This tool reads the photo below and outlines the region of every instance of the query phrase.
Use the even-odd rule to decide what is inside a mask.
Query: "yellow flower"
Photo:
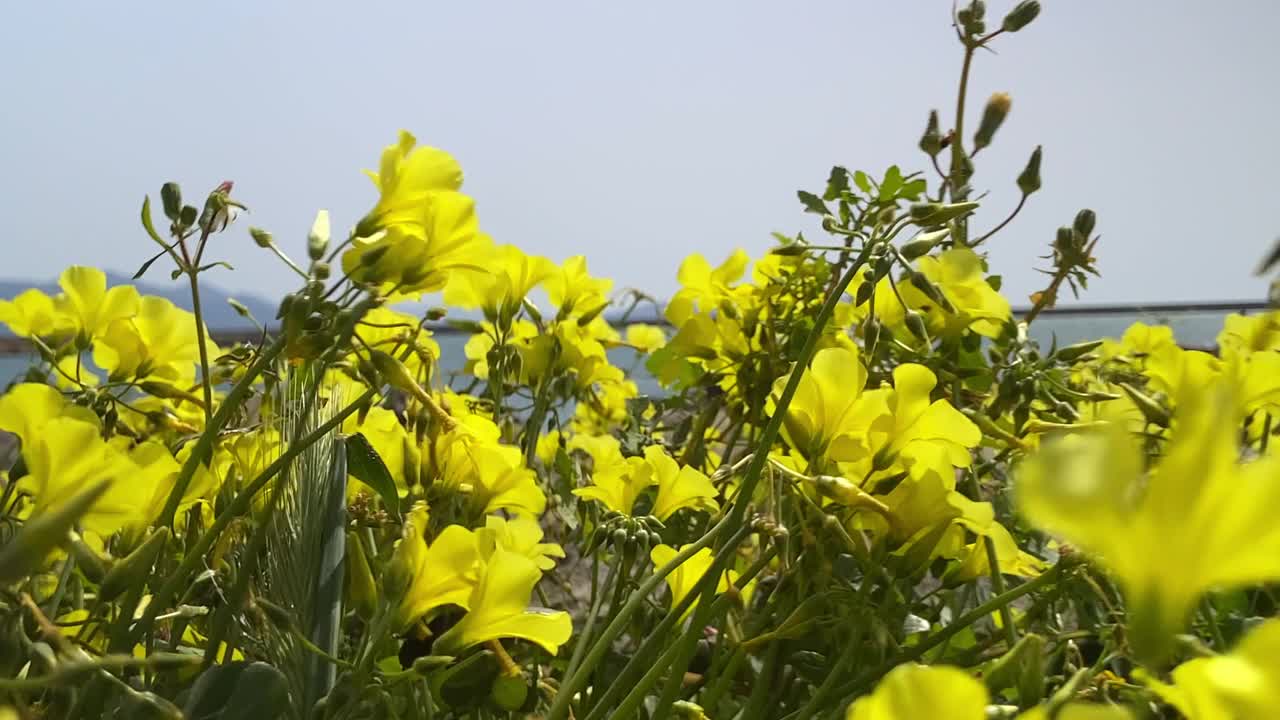
[[[429,384],[433,366],[440,356],[439,344],[433,339],[431,331],[425,328],[419,318],[387,308],[380,307],[369,310],[357,325],[356,333],[364,343],[376,349],[393,355],[398,358],[415,378],[419,378],[423,384]],[[413,349],[407,357],[403,356],[405,349]]]
[[[137,290],[131,284],[107,289],[105,273],[95,268],[73,265],[62,273],[59,283],[64,292],[55,299],[57,310],[69,318],[85,344],[102,335],[114,321],[131,317],[138,312],[140,300]]]
[[[713,554],[709,548],[704,548],[697,551],[669,574],[665,578],[672,595],[671,602],[673,607],[680,603],[689,593],[694,591],[701,578],[710,568],[713,562]],[[661,544],[651,548],[650,557],[656,568],[660,567],[671,561],[683,549]],[[725,593],[737,579],[738,574],[730,569],[726,569],[717,581],[715,593]],[[685,616],[693,609],[692,604],[687,610]]]
[[[681,325],[696,312],[708,313],[719,307],[721,303],[734,297],[734,283],[741,280],[751,259],[744,249],[737,249],[718,267],[713,269],[703,255],[696,253],[689,255],[680,266],[677,277],[682,287],[671,299],[666,310],[666,318],[675,325]]]
[[[0,396],[0,429],[14,434],[21,440],[24,447],[35,443],[42,434],[45,424],[58,417],[71,417],[90,424],[98,424],[98,418],[89,408],[71,403],[55,388],[39,383],[22,383],[14,386],[6,393]]]
[[[445,290],[444,298],[447,303],[469,309],[482,308],[488,319],[508,318],[531,291],[549,277],[556,268],[546,257],[528,255],[513,245],[502,245],[486,253],[483,262],[486,273],[458,274]]]
[[[613,285],[612,280],[592,277],[588,274],[586,257],[579,255],[568,258],[560,268],[553,270],[546,280],[546,288],[551,304],[559,309],[561,316],[568,317],[570,313],[594,311],[607,301],[607,296]]]
[[[572,634],[572,620],[565,611],[528,610],[529,598],[542,576],[535,561],[523,555],[497,547],[482,568],[480,577],[467,601],[468,612],[461,620],[436,640],[434,651],[450,655],[480,643],[503,638],[517,638],[535,643],[554,656]]]
[[[928,718],[932,720],[981,720],[985,718],[989,696],[983,684],[961,669],[947,666],[930,666],[908,663],[896,667],[883,677],[872,693],[856,700],[846,711],[846,720],[914,720],[918,718]]]
[[[561,445],[561,434],[559,430],[551,430],[539,436],[537,443],[535,454],[539,461],[546,467],[551,467],[554,462]]]
[[[451,279],[461,274],[485,272],[482,257],[490,243],[481,235],[474,212],[474,201],[461,193],[450,191],[431,192],[421,208],[419,220],[413,223],[398,223],[369,236],[356,237],[342,257],[342,269],[355,281],[375,285],[381,292],[412,297],[442,289]]]
[[[868,377],[856,348],[835,347],[818,351],[802,377],[796,393],[788,409],[784,427],[787,441],[812,463],[820,463],[825,459],[837,461],[856,461],[869,455],[869,433],[884,423],[888,411],[883,394],[862,394]],[[781,377],[775,384],[772,400],[781,393],[787,378]]]
[[[586,499],[596,500],[612,511],[625,515],[630,515],[637,499],[653,482],[653,468],[641,458],[635,457],[623,459],[619,457],[619,461],[603,465],[597,462],[592,472],[592,484],[586,487],[574,489],[573,494]]]
[[[553,543],[542,543],[543,535],[542,527],[536,519],[527,515],[519,515],[510,520],[490,514],[486,519],[486,526],[477,531],[481,556],[486,562],[498,548],[531,558],[542,572],[555,568],[555,558],[565,558],[565,552],[560,545]]]
[[[627,325],[626,332],[626,342],[637,350],[643,353],[651,353],[667,344],[664,331],[658,326],[639,323]]]
[[[911,472],[914,478],[928,469],[947,464],[958,467],[967,467],[971,461],[970,450],[978,445],[982,437],[981,432],[974,423],[958,411],[945,399],[931,401],[931,394],[936,384],[936,376],[925,366],[907,363],[893,369],[894,386],[891,391],[882,390],[867,392],[868,397],[885,393],[885,402],[892,412],[892,425],[884,424],[873,432],[879,452],[890,453],[896,460],[895,464]]]
[[[56,310],[54,299],[37,289],[29,289],[16,296],[12,301],[0,299],[0,322],[5,323],[15,335],[23,337],[44,337],[55,336],[72,328],[71,319]]]
[[[1275,524],[1271,511],[1280,501],[1280,484],[1274,481],[1280,467],[1274,457],[1240,464],[1237,443],[1239,420],[1237,406],[1219,384],[1191,396],[1179,411],[1162,461],[1144,474],[1142,450],[1119,429],[1093,436],[1073,435],[1048,444],[1017,473],[1016,491],[1020,507],[1029,520],[1094,556],[1123,585],[1130,607],[1131,643],[1145,661],[1160,661],[1166,653],[1173,634],[1181,630],[1200,595],[1211,588],[1227,588],[1280,579],[1280,525]]]
[[[110,380],[145,379],[164,381],[179,386],[190,386],[195,380],[195,368],[199,361],[199,341],[193,314],[179,308],[167,299],[153,296],[141,297],[136,315],[111,322],[95,345],[93,355],[95,363],[108,372]],[[217,347],[206,337],[206,347],[211,357],[217,354]]]
[[[979,334],[990,337],[998,335],[1005,320],[1012,316],[1008,301],[987,283],[983,261],[973,250],[966,248],[953,248],[934,256],[921,257],[917,263],[918,271],[939,289],[954,311],[948,312],[915,285],[905,280],[896,283],[902,300],[894,294],[887,278],[880,281],[876,289],[876,313],[886,324],[895,325],[901,322],[905,311],[903,301],[908,308],[924,312],[931,333],[955,334],[970,329]]]
[[[437,193],[460,190],[463,179],[462,169],[448,152],[431,147],[415,147],[416,139],[411,133],[401,130],[397,144],[384,148],[378,172],[366,171],[380,192],[378,203],[359,224],[356,235],[366,236],[388,228],[402,229],[410,236],[425,237],[428,231],[422,224],[423,209]]]
[[[402,629],[425,617],[434,610],[447,605],[455,605],[468,610],[472,593],[479,577],[480,552],[476,534],[460,525],[449,525],[428,545],[425,538],[428,511],[425,505],[418,503],[408,515],[388,568],[388,579],[392,592],[402,592],[396,612],[397,628]]]
[[[489,380],[490,373],[488,354],[497,343],[498,331],[492,322],[485,321],[480,324],[483,331],[474,334],[468,339],[464,347],[464,355],[467,361],[465,370],[481,380]],[[516,348],[518,352],[528,350],[532,342],[541,337],[537,326],[529,321],[521,319],[511,323],[506,335],[506,343]],[[531,371],[535,369],[522,362],[518,375],[506,379],[526,382],[540,374]],[[526,352],[521,352],[522,360],[528,357]]]
[[[487,514],[501,509],[538,516],[545,510],[546,498],[538,486],[534,472],[524,465],[523,457],[519,448],[502,444],[497,441],[500,432],[493,422],[475,415],[462,419],[454,430],[442,434],[437,440],[435,450],[440,475],[439,482],[447,488],[463,489],[464,484],[469,489],[472,504],[479,512]]]
[[[1280,312],[1271,311],[1252,316],[1231,313],[1224,320],[1223,327],[1217,338],[1217,342],[1221,356],[1228,360],[1238,356],[1260,352],[1280,350]]]
[[[1250,630],[1231,653],[1211,657],[1197,658],[1181,664],[1172,671],[1172,686],[1149,678],[1143,680],[1165,701],[1172,705],[1190,720],[1227,720],[1280,717],[1280,642],[1280,620],[1270,619]]]
[[[681,508],[690,508],[712,512],[720,509],[716,499],[718,492],[708,477],[694,467],[688,466],[681,467],[661,446],[651,445],[645,448],[645,460],[652,469],[652,475],[659,489],[650,514],[664,521]]]

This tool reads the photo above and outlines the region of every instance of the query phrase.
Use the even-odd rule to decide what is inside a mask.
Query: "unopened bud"
[[[186,228],[194,225],[197,219],[199,211],[196,207],[189,205],[185,205],[181,210],[179,219],[179,223],[182,227]]]
[[[98,601],[109,602],[131,587],[140,586],[150,574],[154,563],[170,538],[171,533],[167,527],[160,527],[154,531],[141,545],[128,555],[115,563],[105,576],[99,588]]]
[[[1040,170],[1041,166],[1042,150],[1041,146],[1037,146],[1030,157],[1026,166],[1017,179],[1017,185],[1024,195],[1029,195],[1040,189],[1041,185],[1041,177]]]
[[[161,189],[161,195],[164,212],[171,222],[179,222],[182,210],[182,201],[180,188],[178,184],[174,182],[166,182]]]
[[[254,227],[250,227],[249,231],[252,238],[257,245],[262,248],[269,248],[273,243],[273,237],[271,233],[260,228]]]
[[[233,298],[228,298],[227,302],[233,309],[236,313],[242,317],[248,318],[251,317],[251,313],[247,306]]]
[[[938,114],[936,110],[930,112],[926,129],[919,142],[919,146],[921,150],[931,157],[935,157],[943,148],[943,143],[940,131]]]
[[[1088,239],[1094,230],[1096,223],[1096,214],[1093,210],[1085,208],[1079,211],[1074,220],[1073,224],[1073,228],[1083,239]]]
[[[1149,423],[1166,428],[1170,425],[1170,413],[1159,402],[1127,383],[1119,383],[1121,388],[1139,410]]]
[[[929,337],[923,316],[918,312],[914,310],[908,310],[905,315],[904,321],[907,328],[911,333],[919,339],[929,343]]]
[[[1065,226],[1058,228],[1055,239],[1055,248],[1064,253],[1068,252],[1075,246],[1076,233],[1074,228]]]
[[[331,276],[331,267],[328,263],[322,262],[315,262],[311,269],[312,276],[318,280],[325,281]]]
[[[425,315],[426,320],[430,322],[436,322],[443,319],[447,314],[447,308],[441,307],[433,307],[428,310]]]
[[[974,144],[976,149],[980,149],[989,145],[995,134],[1006,118],[1011,108],[1011,98],[1007,93],[997,92],[990,97],[985,108],[978,128],[974,136]]]
[[[317,261],[322,258],[327,249],[331,235],[331,227],[329,214],[327,210],[319,210],[308,235],[308,256],[313,261]]]
[[[1023,0],[1006,15],[1002,22],[1002,30],[1012,33],[1020,30],[1034,21],[1041,11],[1041,3],[1036,0]]]
[[[855,294],[855,306],[860,306],[868,302],[871,298],[875,289],[875,283],[870,280],[865,280],[859,286]]]

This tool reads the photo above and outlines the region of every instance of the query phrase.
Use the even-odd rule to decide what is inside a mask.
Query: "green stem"
[[[846,698],[864,693],[877,680],[893,668],[901,664],[915,661],[931,650],[947,641],[966,628],[987,616],[1000,607],[1028,594],[1046,587],[1059,580],[1068,568],[1060,562],[1039,576],[992,598],[959,617],[942,629],[922,640],[919,644],[905,649],[864,676],[839,688],[839,695]]]
[[[571,675],[566,675],[546,720],[563,720],[567,717],[573,696],[582,690],[594,668],[598,666],[608,649],[625,628],[631,617],[647,598],[667,576],[700,550],[711,545],[717,536],[729,528],[729,518],[724,518],[695,542],[685,546],[669,561],[650,575],[630,597],[621,610],[617,613],[587,654],[583,664]]]
[[[202,375],[201,380],[205,410],[206,425],[211,424],[212,406],[212,379],[210,373],[206,340],[207,338],[203,316],[198,283],[198,269],[193,262],[188,268],[188,273],[192,297],[192,303],[197,335],[197,341]],[[168,524],[167,521],[161,524]]]
[[[582,631],[578,634],[573,653],[565,670],[565,677],[572,675],[580,665],[587,649],[589,641],[603,605],[603,599],[607,593],[607,589],[598,587],[599,561],[599,552],[593,554],[592,577],[592,596],[590,610]],[[610,577],[610,583],[615,582],[618,578],[619,573],[615,570]]]
[[[1006,593],[1006,587],[1002,573],[999,566],[998,558],[994,544],[990,537],[983,538],[985,547],[993,593],[998,597]],[[1017,643],[1018,637],[1013,617],[1008,602],[999,605],[999,613],[1006,641],[1009,648],[1013,648]]]
[[[171,526],[178,507],[199,465],[210,455],[218,433],[251,390],[254,381],[285,348],[285,339],[282,335],[261,352],[258,357],[245,372],[244,376],[234,385],[211,418],[207,420],[205,428],[180,471],[159,518],[158,526]],[[206,397],[206,411],[210,408],[209,401]]]

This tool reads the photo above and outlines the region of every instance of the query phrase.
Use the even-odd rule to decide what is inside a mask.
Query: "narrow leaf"
[[[383,500],[389,511],[395,516],[399,516],[399,495],[393,479],[383,460],[362,433],[357,433],[345,439],[347,467],[349,474],[375,490]]]
[[[149,196],[144,196],[144,202],[141,211],[141,220],[144,228],[150,237],[158,244],[163,247],[168,248],[168,244],[163,240],[154,227],[151,215],[150,201]]]
[[[806,211],[822,215],[830,215],[831,213],[821,198],[810,192],[801,190],[797,192],[798,198],[805,207]]]

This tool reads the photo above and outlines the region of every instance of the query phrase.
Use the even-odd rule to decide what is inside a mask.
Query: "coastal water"
[[[1046,348],[1053,339],[1060,345],[1104,337],[1119,337],[1130,324],[1138,320],[1151,324],[1166,324],[1172,327],[1180,343],[1187,347],[1210,349],[1214,346],[1226,312],[1222,311],[1163,311],[1158,313],[1054,314],[1043,315],[1032,325],[1034,337]],[[437,335],[442,351],[442,367],[446,369],[460,369],[464,362],[463,349],[466,339],[464,334]],[[35,355],[0,355],[0,388],[23,373]],[[643,393],[652,394],[658,392],[658,385],[647,373],[642,364],[638,364],[633,375]],[[621,367],[628,368],[635,364],[635,353],[622,349],[612,353],[612,360]]]

